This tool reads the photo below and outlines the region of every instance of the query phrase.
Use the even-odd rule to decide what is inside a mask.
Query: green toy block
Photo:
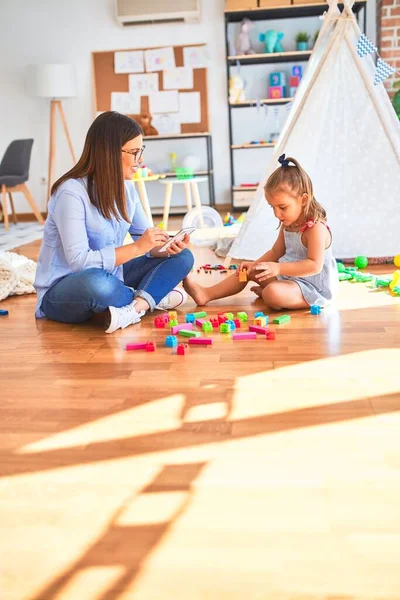
[[[273,323],[279,325],[290,321],[291,320],[291,316],[289,315],[282,315],[273,319]]]
[[[342,272],[340,273],[339,274],[339,281],[352,280],[354,276],[347,273]]]
[[[227,319],[229,320],[233,320],[234,318],[234,314],[230,312],[226,312],[228,313],[224,313]]]
[[[169,321],[169,325],[170,327],[177,326],[178,324],[178,320],[173,319]]]
[[[392,289],[392,293],[398,296],[400,296],[400,287],[398,286],[397,286]]]
[[[238,312],[237,314],[237,318],[243,323],[248,321],[248,316],[246,312]]]
[[[387,287],[390,285],[391,279],[392,278],[377,278],[375,281],[375,286],[378,287]]]
[[[178,334],[184,337],[188,337],[188,338],[192,337],[196,337],[197,338],[201,336],[201,334],[200,332],[182,329],[178,331]]]
[[[211,332],[213,331],[213,327],[211,323],[212,322],[207,321],[202,324],[202,331],[205,332]]]
[[[222,323],[220,326],[220,333],[230,333],[231,329],[230,325],[226,323]]]
[[[193,314],[195,319],[206,317],[207,317],[207,313],[204,311],[200,312],[192,313]]]

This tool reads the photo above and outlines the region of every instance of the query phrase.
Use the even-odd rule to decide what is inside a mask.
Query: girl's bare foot
[[[261,286],[254,286],[250,288],[250,291],[254,292],[257,296],[262,297],[262,293],[263,289]]]
[[[183,281],[183,286],[186,291],[193,299],[197,305],[202,306],[207,304],[208,300],[206,289],[196,282],[192,276],[188,275]]]

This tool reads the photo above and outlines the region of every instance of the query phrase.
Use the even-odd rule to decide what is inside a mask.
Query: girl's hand
[[[140,237],[135,244],[138,244],[143,253],[145,253],[157,246],[161,246],[167,242],[169,238],[168,234],[164,231],[157,227],[153,227],[146,230]]]
[[[270,278],[275,277],[280,274],[280,263],[272,262],[261,262],[256,265],[255,270],[259,271],[261,270],[262,272],[255,275],[255,279],[260,282]]]
[[[246,270],[248,275],[253,268],[256,263],[253,261],[243,261],[240,265],[238,269],[236,269],[236,276],[239,277],[239,273],[244,270]]]
[[[187,246],[190,241],[190,237],[187,233],[184,238],[180,241],[177,241],[171,244],[167,250],[168,254],[170,255],[174,255],[178,254],[187,247]]]

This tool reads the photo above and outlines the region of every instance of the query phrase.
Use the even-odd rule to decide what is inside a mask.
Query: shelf
[[[225,19],[229,22],[241,22],[245,17],[254,21],[259,20],[273,20],[271,19],[317,16],[321,15],[329,9],[328,3],[317,3],[315,4],[300,4],[285,6],[279,6],[267,8],[262,8],[231,10],[225,10]],[[361,9],[366,7],[366,0],[354,3],[352,9],[355,14],[359,13]],[[343,4],[338,4],[339,9],[343,11]]]
[[[228,56],[227,59],[229,65],[236,65],[237,61],[239,61],[241,65],[254,64],[262,64],[282,62],[303,62],[308,61],[313,51],[309,50],[307,51],[296,51],[276,53],[267,53],[246,55]]]
[[[234,191],[255,191],[257,190],[258,186],[233,186],[232,189]]]
[[[276,144],[272,143],[265,143],[263,144],[249,144],[235,145],[231,145],[232,150],[233,149],[252,149],[267,148],[271,148],[275,147]]]
[[[182,133],[180,134],[160,135],[144,136],[143,139],[146,140],[164,140],[184,138],[196,138],[207,137],[211,135],[210,132],[204,132],[202,133]]]
[[[294,98],[282,98],[278,99],[260,99],[259,102],[260,104],[275,105],[286,104],[292,102]],[[257,100],[250,100],[238,103],[229,103],[229,108],[252,107],[257,107]]]

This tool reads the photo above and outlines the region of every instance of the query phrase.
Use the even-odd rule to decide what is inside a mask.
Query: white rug
[[[36,222],[29,223],[20,223],[16,224],[10,223],[8,232],[6,231],[3,224],[0,225],[0,251],[6,251],[43,238],[43,226]]]

